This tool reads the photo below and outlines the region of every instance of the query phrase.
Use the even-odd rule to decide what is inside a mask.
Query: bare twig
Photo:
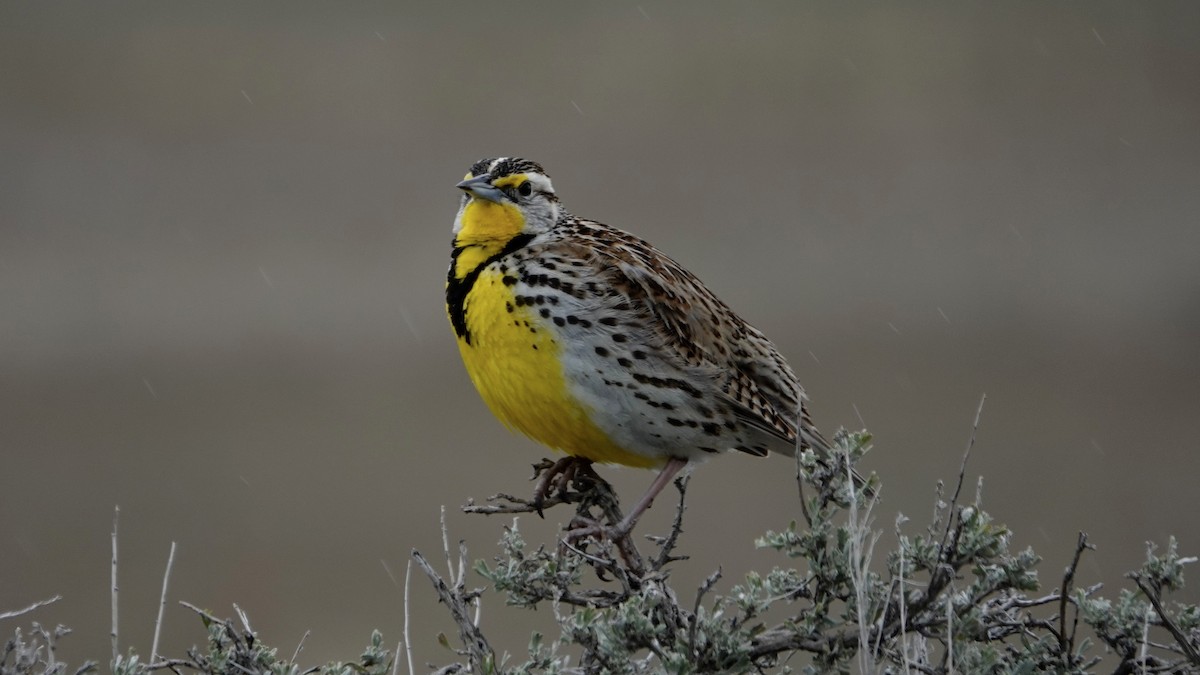
[[[290,662],[294,665],[307,639],[311,635],[311,630],[306,630],[304,634],[303,634],[294,651]]]
[[[459,558],[458,579],[456,583],[456,587],[460,592],[464,589],[467,570],[467,548],[464,540],[459,540]],[[473,602],[475,610],[473,617],[473,624],[477,627],[481,625],[481,619],[483,602],[476,595]]]
[[[544,510],[560,504],[580,503],[584,496],[580,491],[571,492],[568,488],[580,475],[587,474],[599,478],[591,468],[589,462],[581,464],[584,460],[574,457],[565,457],[556,461],[546,458],[533,465],[534,473],[532,478],[536,483],[533,499],[527,499],[504,493],[498,493],[487,498],[488,504],[482,505],[476,504],[472,498],[462,507],[463,512],[487,515],[531,513],[544,517]]]
[[[573,544],[572,541],[565,537],[559,539],[559,544],[563,549],[568,550],[590,564],[598,570],[606,571],[617,577],[620,573],[620,569],[615,560],[611,557],[604,557],[592,554],[588,552],[584,549]],[[605,549],[606,553],[612,549]]]
[[[935,497],[933,510],[930,523],[927,530],[932,538],[936,532],[940,530],[942,526],[942,521],[945,515],[948,506],[944,499],[945,497],[945,483],[943,479],[938,479],[935,484]]]
[[[960,469],[956,485],[949,507],[949,512],[953,515],[965,478],[965,473],[969,458],[975,442],[983,408],[986,401],[986,392],[981,398],[974,421],[968,443],[962,457]],[[948,519],[942,545],[944,549],[950,529],[950,523]]]
[[[1079,612],[1077,607],[1069,637],[1066,628],[1066,618],[1068,599],[1082,553],[1086,549],[1091,548],[1087,542],[1087,535],[1083,532],[1079,532],[1077,544],[1072,561],[1065,571],[1059,595],[1059,626],[1058,635],[1060,652],[1063,659],[1063,668],[1070,669],[1073,658],[1076,632],[1079,618]]]
[[[179,601],[180,605],[192,611],[197,614],[208,623],[216,623],[224,626],[229,624],[225,620],[221,619],[198,607],[186,601]]]
[[[412,651],[412,645],[409,631],[410,623],[410,612],[409,608],[410,588],[410,583],[412,564],[411,559],[406,566],[406,571],[404,587],[404,614],[403,637],[408,666],[408,671],[409,675],[415,675]]]
[[[690,474],[685,474],[674,481],[675,486],[679,493],[679,498],[674,518],[669,535],[665,538],[655,538],[660,544],[660,551],[651,563],[651,569],[655,571],[661,570],[664,566],[674,561],[683,559],[684,557],[673,556],[672,553],[676,546],[679,537],[682,533],[683,517],[686,507],[685,499],[687,487],[690,481]]]
[[[407,654],[408,668],[409,675],[414,675],[411,644],[409,634],[410,608],[409,603],[412,560],[408,561],[403,587],[398,581],[385,560],[381,559],[380,561],[390,579],[397,588],[403,592],[403,607],[404,617],[402,645]],[[398,671],[400,648],[398,646],[393,669],[393,675]]]
[[[118,538],[119,506],[114,506],[113,527],[111,535],[112,550],[111,567],[111,632],[110,632],[113,662],[115,663],[119,656],[119,645],[118,596],[119,592],[118,583]]]
[[[953,621],[954,617],[953,600],[952,596],[946,598],[946,641],[947,673],[954,673],[954,641]]]
[[[40,637],[45,643],[45,673],[53,673],[57,670],[56,647],[56,635],[44,629],[39,624],[35,623],[32,629],[33,634]],[[7,653],[0,654],[0,663],[7,661]]]
[[[241,622],[245,632],[248,635],[253,635],[254,632],[250,625],[247,613],[237,604],[234,602],[233,607],[236,614]]]
[[[458,584],[450,555],[449,542],[448,527],[446,519],[446,510],[444,505],[440,505],[440,523],[444,556],[446,561],[450,582],[453,586]]]
[[[1195,666],[1200,666],[1200,654],[1189,638],[1170,617],[1162,606],[1158,591],[1149,585],[1141,574],[1134,573],[1127,576],[1135,581],[1139,588],[1151,603],[1162,624],[1171,634],[1176,641],[1191,664]]]
[[[508,514],[538,513],[538,507],[533,501],[505,493],[498,493],[487,498],[488,504],[477,504],[472,500],[462,507],[462,511],[466,513],[487,515]],[[568,493],[566,494],[548,496],[542,503],[540,507],[544,510],[560,504],[578,502],[578,494]]]
[[[965,472],[971,451],[975,442],[981,418],[983,408],[986,402],[986,392],[980,396],[981,398],[973,424],[968,443],[963,455],[957,485],[951,503],[956,504],[964,481]]]
[[[434,585],[434,589],[443,603],[447,606],[458,629],[469,660],[473,670],[482,671],[485,664],[495,664],[494,652],[486,638],[472,619],[469,613],[469,602],[460,588],[451,588],[442,577],[438,575],[420,551],[412,550],[412,557]]]
[[[170,575],[175,556],[176,548],[176,542],[172,541],[168,559],[164,575],[160,600],[160,604],[155,625],[155,629],[152,643],[150,660],[152,663],[157,661],[159,640],[161,631]]]
[[[876,671],[875,653],[870,644],[870,610],[867,591],[869,572],[869,565],[879,534],[871,531],[872,520],[871,515],[878,498],[874,495],[870,497],[860,522],[860,502],[855,494],[854,473],[850,463],[849,453],[841,453],[846,465],[847,482],[852,495],[847,508],[849,543],[851,558],[848,562],[854,595],[853,599],[859,638],[858,658],[861,672],[867,673]]]
[[[709,593],[722,576],[722,571],[720,567],[717,570],[707,577],[698,589],[695,601],[693,606],[692,617],[688,630],[688,643],[692,655],[696,655],[696,638],[699,625],[699,616],[700,610],[704,596]]]
[[[910,653],[908,641],[908,631],[906,611],[907,605],[907,591],[905,587],[904,569],[903,565],[904,561],[902,554],[899,558],[899,602],[900,624],[899,628],[900,632],[900,647],[902,658],[906,673],[910,671],[912,667],[910,660]],[[880,634],[884,633],[881,629]]]
[[[1146,611],[1144,616],[1140,643],[1139,660],[1142,665],[1142,673],[1145,675],[1149,646],[1149,634],[1151,622],[1150,616],[1150,612]]]
[[[183,659],[174,658],[170,659],[164,659],[157,662],[146,663],[146,670],[151,671],[155,671],[164,669],[168,669],[178,674],[182,673],[181,668],[194,669],[195,665],[191,659]]]
[[[605,580],[605,574],[611,575],[621,586],[621,591],[617,594],[601,592],[595,594],[597,599],[585,599],[577,594],[572,594],[562,589],[556,600],[579,606],[609,606],[620,603],[632,596],[637,589],[641,588],[646,579],[646,573],[639,554],[627,536],[615,542],[610,539],[597,541],[599,555],[589,553],[582,547],[574,545],[571,536],[559,539],[560,550],[569,550],[592,566],[600,579]],[[618,563],[612,552],[615,548],[620,555],[624,565]]]
[[[48,599],[38,601],[22,609],[0,613],[0,620],[14,618],[33,611],[40,608],[54,603],[62,599],[62,595],[56,595]]]

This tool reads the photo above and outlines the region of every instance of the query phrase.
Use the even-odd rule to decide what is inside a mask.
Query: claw
[[[544,518],[543,510],[548,496],[552,493],[551,485],[553,485],[553,494],[562,495],[566,493],[571,482],[576,475],[581,465],[590,467],[591,461],[583,458],[572,456],[566,456],[552,463],[547,460],[534,465],[535,476],[538,480],[531,503],[540,517]]]

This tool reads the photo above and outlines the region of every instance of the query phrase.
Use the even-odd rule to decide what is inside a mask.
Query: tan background
[[[1081,528],[1101,549],[1085,563],[1082,582],[1112,581],[1142,558],[1144,540],[1180,535],[1185,551],[1199,553],[1196,426],[1200,389],[1200,5],[1192,2],[977,4],[429,3],[3,3],[0,18],[0,610],[61,592],[63,602],[30,618],[75,627],[64,655],[107,660],[109,535],[113,504],[122,506],[122,640],[147,652],[168,544],[180,545],[170,594],[229,616],[238,601],[267,640],[287,652],[311,628],[302,662],[354,657],[377,626],[392,643],[400,638],[402,598],[380,561],[401,577],[409,549],[439,550],[438,505],[448,505],[451,535],[490,557],[502,522],[457,514],[466,497],[527,489],[528,465],[544,453],[491,419],[461,369],[441,303],[457,179],[480,156],[518,153],[544,162],[569,208],[640,233],[681,260],[780,345],[813,395],[816,420],[827,430],[864,421],[878,439],[867,465],[887,482],[878,524],[888,531],[898,511],[925,523],[936,478],[954,476],[981,392],[989,396],[970,473],[986,475],[986,506],[1047,558],[1043,573],[1053,585]],[[753,536],[795,515],[787,462],[738,456],[716,459],[695,474],[678,581],[687,587],[722,563],[729,578],[782,561],[751,549]],[[422,579],[411,596],[418,661],[446,661],[433,636],[450,627]],[[506,649],[524,650],[526,629],[551,617],[505,609],[493,596],[483,616]],[[166,647],[177,653],[201,637],[199,622],[172,605]],[[612,470],[623,495],[640,493],[651,474]],[[522,521],[533,542],[551,542],[558,512],[546,524]],[[659,529],[670,510],[660,503],[643,529]]]

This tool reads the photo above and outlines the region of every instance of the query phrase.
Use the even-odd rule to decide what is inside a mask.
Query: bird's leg
[[[604,527],[595,522],[588,524],[579,522],[579,517],[575,522],[583,526],[570,529],[568,533],[568,540],[577,540],[589,536],[607,536],[614,542],[618,544],[627,538],[640,517],[652,504],[654,499],[671,481],[680,470],[687,465],[687,460],[676,458],[670,458],[641,499],[625,517],[613,527]]]
[[[555,492],[561,495],[566,493],[572,483],[580,473],[589,472],[598,479],[599,477],[591,468],[592,460],[581,457],[574,457],[575,461],[570,463],[564,468],[555,484]]]
[[[558,460],[548,467],[543,464],[535,465],[535,467],[546,467],[541,469],[540,476],[533,495],[532,504],[539,516],[544,518],[543,509],[547,498],[551,493],[551,485],[554,484],[554,493],[563,495],[574,476],[580,464],[590,465],[592,461],[574,456],[567,456]]]
[[[624,562],[624,567],[637,578],[641,579],[645,570],[645,563],[629,536],[618,538],[612,535],[614,531],[611,525],[603,525],[601,519],[614,524],[623,521],[624,517],[620,509],[617,496],[611,485],[597,474],[590,463],[579,463],[573,479],[575,487],[581,492],[580,505],[575,516],[568,525],[562,545],[573,549],[577,542],[581,548],[575,550],[582,551],[586,549],[586,538],[602,539],[606,536]],[[605,580],[609,572],[622,577],[622,572],[614,567],[616,562],[600,552],[601,558],[593,558],[592,562],[600,579]],[[592,509],[598,509],[601,514],[595,518],[591,515]]]
[[[622,539],[630,533],[640,517],[652,504],[655,497],[668,485],[678,472],[687,465],[687,461],[683,459],[672,457],[667,462],[654,481],[640,500],[617,526],[612,534],[615,539]]]

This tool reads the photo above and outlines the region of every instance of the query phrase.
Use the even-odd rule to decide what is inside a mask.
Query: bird
[[[657,495],[682,468],[729,450],[760,457],[773,453],[793,456],[808,448],[827,458],[832,446],[812,424],[804,388],[774,344],[715,295],[698,277],[643,239],[615,227],[574,215],[565,209],[544,167],[521,157],[497,157],[478,160],[456,187],[461,191],[446,287],[447,311],[467,373],[490,411],[506,426],[574,459],[660,470],[642,498],[611,532],[614,539],[626,536]]]

